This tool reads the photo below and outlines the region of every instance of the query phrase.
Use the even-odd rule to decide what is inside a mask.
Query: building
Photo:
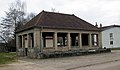
[[[101,46],[101,36],[99,28],[98,28],[95,26],[76,16],[75,15],[51,12],[42,11],[41,13],[40,13],[23,26],[16,31],[16,39],[17,55],[20,56],[27,56],[33,58],[37,58],[40,54],[41,53],[46,53],[60,51],[64,52],[65,51],[75,50],[84,49],[89,49],[100,48]]]
[[[102,30],[102,44],[103,48],[118,48],[119,47],[120,49],[120,40],[119,42],[120,38],[119,35],[120,37],[120,25],[109,25],[111,26],[106,26],[101,28]]]

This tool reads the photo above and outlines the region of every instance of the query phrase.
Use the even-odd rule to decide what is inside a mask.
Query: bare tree
[[[20,27],[26,23],[35,16],[35,13],[31,13],[27,15],[26,14],[26,7],[25,2],[21,2],[20,0],[16,0],[16,2],[12,3],[8,9],[8,11],[5,11],[6,16],[4,17],[2,17],[2,22],[0,24],[0,29],[1,27],[0,31],[1,35],[0,33],[1,36],[0,36],[5,42],[7,47],[7,43],[11,40],[15,39],[15,30],[16,30]]]
[[[51,8],[51,11],[54,12],[57,10],[55,8]]]
[[[55,9],[56,8],[51,8],[51,12],[55,12],[59,13],[60,12]]]
[[[36,14],[31,12],[32,13],[27,14],[26,18],[25,19],[25,23],[23,25],[29,21],[34,17],[36,16]]]
[[[5,26],[8,25],[10,26],[8,27],[13,27],[14,28],[15,26],[15,29],[22,25],[23,23],[24,17],[25,19],[25,13],[26,15],[25,10],[25,3],[20,1],[21,0],[17,0],[16,2],[11,4],[10,8],[8,10],[10,11],[6,12],[4,13],[6,13],[6,17],[1,18],[3,19],[2,22]],[[14,30],[14,29],[13,28],[13,30]]]
[[[14,33],[15,35],[15,30],[19,28],[19,27],[23,25],[25,18],[25,13],[26,15],[25,11],[26,7],[25,9],[25,3],[20,1],[21,0],[17,0],[16,2],[11,4],[8,10],[9,11],[5,11],[6,16],[4,17],[2,17],[2,22],[0,23],[1,27],[0,25],[1,29],[0,31],[1,35],[1,36],[4,40],[6,44],[8,41],[8,40],[16,38],[15,37]]]

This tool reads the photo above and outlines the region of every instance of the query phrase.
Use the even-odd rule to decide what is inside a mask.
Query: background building
[[[111,26],[106,26],[101,28],[102,30],[102,47],[105,48],[103,47],[110,48],[118,48],[119,47],[120,49],[120,25],[109,25]]]

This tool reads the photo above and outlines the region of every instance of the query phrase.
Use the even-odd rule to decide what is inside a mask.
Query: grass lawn
[[[120,48],[113,48],[110,50],[120,50]]]
[[[16,55],[16,53],[0,53],[0,64],[4,64],[15,61]]]

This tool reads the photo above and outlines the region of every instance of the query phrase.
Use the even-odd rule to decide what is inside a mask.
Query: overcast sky
[[[96,21],[99,25],[101,23],[103,26],[117,24],[115,25],[120,25],[120,0],[20,0],[26,2],[27,12],[35,12],[37,14],[41,12],[43,10],[47,11],[51,11],[51,8],[55,8],[57,13],[59,11],[61,13],[74,14],[79,17],[93,24],[94,26]],[[5,15],[4,11],[7,11],[9,6],[10,6],[11,3],[15,2],[15,0],[0,0],[0,17],[4,17]]]

